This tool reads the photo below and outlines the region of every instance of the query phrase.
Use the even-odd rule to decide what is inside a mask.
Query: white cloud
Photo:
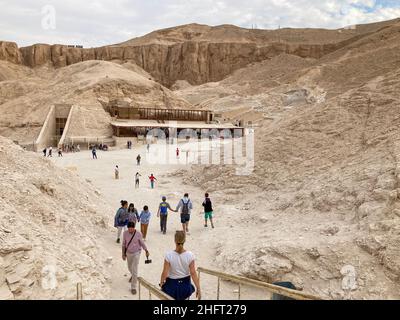
[[[279,27],[303,27],[338,28],[353,24],[373,22],[395,18],[400,16],[400,5],[398,1],[362,0],[240,0],[220,0],[216,1],[208,0],[99,0],[80,1],[76,0],[39,0],[35,1],[21,0],[2,0],[0,4],[0,40],[16,41],[20,46],[39,42],[48,43],[82,44],[86,47],[104,45],[121,42],[140,35],[159,29],[194,22],[212,25],[233,24],[248,28],[255,24],[260,28],[273,29]],[[56,10],[56,21],[57,28],[53,30],[43,30],[41,26],[41,8],[46,5],[53,5]]]

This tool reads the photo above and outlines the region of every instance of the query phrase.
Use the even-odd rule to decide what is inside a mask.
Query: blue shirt
[[[151,215],[151,212],[149,211],[142,211],[139,217],[139,219],[140,223],[145,224],[149,224],[150,219]]]

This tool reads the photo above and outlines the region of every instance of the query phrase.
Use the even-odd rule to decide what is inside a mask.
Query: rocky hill
[[[112,99],[124,99],[143,107],[161,107],[172,106],[176,108],[190,108],[191,104],[176,96],[168,89],[153,80],[145,71],[130,63],[119,64],[103,61],[87,61],[56,69],[47,65],[33,69],[0,61],[0,76],[3,69],[5,80],[0,82],[0,134],[23,143],[31,143],[38,135],[51,105],[59,103],[77,104],[77,111],[70,134],[77,136],[83,136],[98,137],[111,135],[110,116],[103,107]],[[11,72],[14,68],[18,72]]]
[[[80,281],[83,285],[85,298],[104,299],[109,298],[109,277],[105,262],[107,257],[98,244],[98,239],[108,228],[113,211],[104,201],[97,190],[89,183],[78,177],[76,173],[60,169],[47,160],[33,153],[25,151],[7,139],[0,137],[0,174],[1,180],[0,193],[0,299],[76,299],[76,284]]]
[[[212,193],[217,200],[232,208],[232,225],[241,224],[243,230],[235,237],[220,243],[219,262],[233,272],[239,270],[242,274],[271,281],[288,279],[307,290],[329,298],[398,298],[398,281],[400,274],[399,245],[400,193],[399,185],[400,145],[399,114],[400,64],[400,25],[396,23],[357,41],[320,59],[308,60],[286,55],[241,69],[222,81],[198,86],[178,88],[175,92],[193,103],[220,110],[246,108],[263,115],[264,119],[256,129],[255,158],[254,172],[248,176],[236,176],[233,168],[216,166],[201,168],[193,167],[187,182],[199,184]],[[346,285],[350,272],[355,284],[350,288]],[[259,230],[256,237],[249,237],[255,230]]]
[[[192,84],[201,84],[212,81],[219,81],[236,70],[244,67],[250,63],[263,61],[283,53],[291,54],[306,58],[320,58],[372,33],[387,27],[398,21],[394,21],[365,25],[360,25],[353,28],[335,30],[313,29],[301,29],[261,30],[245,29],[227,25],[212,27],[195,24],[161,30],[117,45],[86,49],[75,48],[59,45],[36,44],[32,46],[20,48],[14,43],[0,42],[0,59],[32,67],[50,64],[56,67],[62,67],[87,60],[126,61],[131,61],[149,73],[159,82],[168,87],[174,84],[178,80],[186,80]]]

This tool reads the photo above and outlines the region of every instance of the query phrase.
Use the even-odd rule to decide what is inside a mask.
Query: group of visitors
[[[64,145],[64,143],[59,150],[59,151],[67,153],[71,152],[73,153],[82,151],[81,150],[80,145],[68,144]]]
[[[157,182],[157,179],[152,172],[149,177],[148,176],[150,183],[150,188],[153,189],[154,189],[155,183],[156,180]],[[140,186],[140,178],[142,175],[138,172],[136,172],[135,177],[135,189],[139,188]],[[119,180],[120,176],[120,170],[118,165],[116,165],[114,171],[114,176],[116,180]],[[95,157],[97,158],[96,154],[94,153],[93,157]]]
[[[201,300],[201,291],[199,278],[196,272],[195,257],[191,251],[187,251],[184,247],[186,240],[186,234],[182,231],[176,231],[174,239],[175,241],[175,250],[168,251],[165,255],[163,268],[159,285],[162,291],[177,300],[187,300],[196,290],[196,297]],[[123,235],[122,248],[122,260],[127,262],[127,266],[131,276],[129,280],[131,284],[131,294],[137,295],[138,275],[138,269],[142,250],[144,250],[146,255],[146,259],[145,263],[152,263],[149,259],[150,253],[146,245],[141,232],[137,231],[135,222],[132,221],[128,223],[127,228]],[[192,278],[196,288],[190,283]]]
[[[104,151],[108,151],[108,145],[102,143],[100,144],[90,144],[89,146],[89,150],[93,150],[94,149]]]
[[[117,243],[120,243],[120,239],[122,231],[125,231],[127,227],[129,222],[134,222],[135,224],[140,223],[141,225],[141,232],[145,241],[146,239],[148,227],[150,221],[151,213],[147,205],[144,206],[140,214],[138,212],[133,203],[128,204],[127,200],[121,200],[121,206],[118,210],[114,218],[114,225],[117,229]]]
[[[186,192],[183,197],[179,202],[176,209],[172,209],[165,196],[162,197],[162,201],[159,205],[157,215],[160,219],[160,228],[162,233],[166,235],[167,227],[167,219],[169,211],[178,212],[180,209],[180,213],[183,230],[175,232],[175,249],[167,252],[164,258],[162,271],[160,281],[161,290],[177,300],[187,300],[195,291],[197,299],[201,299],[201,292],[199,280],[196,272],[195,257],[191,251],[187,251],[184,247],[190,219],[190,213],[193,207],[189,196]],[[151,212],[146,204],[140,214],[139,214],[133,203],[129,204],[126,200],[121,200],[121,206],[115,215],[114,224],[118,230],[117,235],[117,243],[120,243],[121,233],[122,235],[122,259],[127,262],[128,269],[131,275],[129,281],[131,284],[131,293],[135,295],[137,292],[137,286],[138,268],[142,249],[146,254],[146,263],[151,263],[148,259],[150,255],[149,251],[146,245],[147,232],[151,217]],[[207,193],[203,202],[204,210],[212,210],[212,203]],[[206,218],[212,219],[212,212],[207,212]],[[135,228],[140,222],[140,232]],[[191,282],[193,280],[195,287]]]
[[[44,157],[52,157],[53,147],[51,146],[49,147],[44,148],[42,152],[43,152]]]
[[[151,172],[150,176],[148,176],[150,183],[150,188],[153,189],[154,189],[155,183],[155,181],[157,181],[156,177]],[[140,178],[142,175],[138,172],[136,172],[135,177],[135,189],[139,188],[140,186]]]
[[[114,226],[118,229],[117,238],[117,243],[120,243],[120,236],[122,231],[125,230],[129,222],[141,223],[141,230],[144,239],[146,239],[148,227],[152,215],[147,204],[139,214],[133,203],[129,204],[126,200],[121,200],[121,205],[116,214],[114,220]],[[182,225],[182,231],[189,234],[189,224],[191,217],[191,212],[193,208],[193,205],[188,193],[185,193],[182,199],[181,198],[174,210],[167,201],[167,197],[162,195],[162,202],[158,205],[157,216],[160,220],[160,231],[165,235],[167,231],[167,220],[169,211],[176,212],[180,212],[180,221]],[[211,227],[214,228],[212,203],[208,193],[205,193],[205,198],[202,204],[204,211],[204,227],[208,227],[208,221],[210,219]]]

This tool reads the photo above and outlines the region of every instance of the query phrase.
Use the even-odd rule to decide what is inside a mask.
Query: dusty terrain
[[[114,210],[102,198],[97,189],[75,173],[57,168],[49,159],[43,159],[38,155],[23,150],[8,140],[0,137],[0,174],[2,182],[0,188],[0,299],[76,299],[76,283],[82,282],[86,296],[92,298],[107,298],[110,293],[110,277],[105,263],[107,255],[97,242],[99,234],[103,233],[111,223],[110,214]]]
[[[246,30],[231,26],[214,27],[191,25],[157,31],[146,36],[108,47],[81,50],[46,45],[24,48],[8,43],[0,43],[0,134],[14,140],[29,141],[36,136],[48,109],[54,103],[69,102],[79,106],[72,129],[75,135],[110,135],[109,116],[102,107],[111,99],[122,98],[142,106],[205,108],[219,113],[228,121],[243,120],[256,126],[255,167],[251,176],[237,176],[231,166],[193,166],[187,171],[183,168],[150,168],[178,186],[184,186],[199,197],[204,190],[211,192],[221,215],[220,233],[214,238],[212,246],[199,253],[201,263],[209,262],[211,267],[268,281],[291,280],[296,286],[325,298],[345,299],[398,298],[400,269],[399,250],[399,221],[400,217],[399,174],[400,25],[398,20],[358,26],[353,29],[327,30]],[[130,196],[127,188],[111,195],[105,180],[94,177],[108,206],[115,206],[122,196]],[[112,278],[111,297],[124,298],[125,293],[115,291],[115,283],[121,289],[124,280]],[[93,171],[84,163],[78,173],[92,180]],[[207,233],[200,233],[200,227],[192,240],[207,241]],[[12,205],[13,197],[8,192],[2,201]],[[156,278],[156,266],[152,267],[151,280]],[[107,230],[105,238],[111,244],[112,236]],[[106,251],[116,255],[114,247],[107,247]],[[1,174],[10,174],[10,169],[2,168]],[[79,166],[74,159],[64,158],[72,164]],[[28,292],[15,297],[28,297]]]

